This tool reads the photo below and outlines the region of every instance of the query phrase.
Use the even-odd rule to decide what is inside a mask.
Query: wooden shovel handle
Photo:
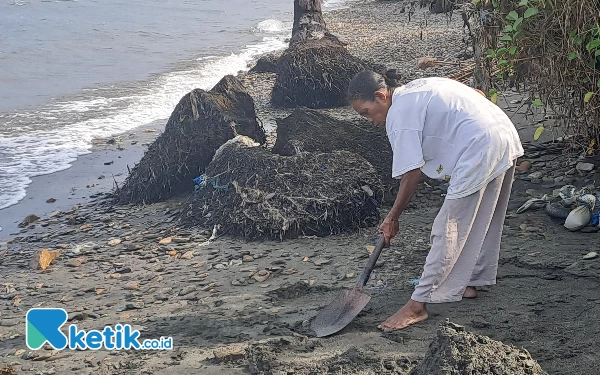
[[[381,253],[381,252],[385,245],[385,235],[381,234],[374,249],[369,258],[366,266],[363,272],[358,281],[357,285],[361,287],[365,286],[376,263]]]

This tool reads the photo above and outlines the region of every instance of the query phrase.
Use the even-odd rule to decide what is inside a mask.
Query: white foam
[[[253,31],[267,33],[281,33],[286,31],[291,30],[291,26],[279,20],[273,19],[268,19],[258,23],[258,24]]]
[[[264,36],[262,43],[247,46],[240,53],[222,57],[207,57],[194,63],[187,69],[166,73],[157,77],[147,85],[138,88],[132,93],[108,98],[97,96],[59,103],[40,111],[8,115],[4,116],[9,129],[18,130],[17,136],[0,135],[0,152],[11,157],[0,157],[0,209],[13,205],[25,197],[26,188],[31,182],[30,177],[53,173],[70,167],[77,157],[90,152],[91,141],[96,138],[105,138],[159,120],[166,120],[182,97],[194,88],[210,89],[225,75],[247,70],[249,62],[258,55],[287,47],[284,40],[287,35]],[[58,129],[50,129],[45,125],[49,119],[57,119],[62,123]]]

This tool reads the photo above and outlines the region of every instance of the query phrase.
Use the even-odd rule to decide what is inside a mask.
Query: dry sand
[[[71,209],[68,201],[85,202],[92,195],[110,190],[112,172],[119,183],[125,177],[126,165],[141,156],[141,144],[157,135],[138,130],[120,145],[103,145],[101,150],[80,158],[70,170],[36,179],[29,191],[33,199],[0,213],[13,228],[0,233],[11,242],[0,246],[0,272],[4,277],[0,298],[0,367],[26,374],[373,374],[408,374],[424,357],[440,323],[448,318],[471,332],[526,349],[548,374],[600,374],[598,348],[600,297],[598,293],[600,258],[584,260],[582,256],[597,249],[598,233],[569,232],[540,211],[532,210],[519,215],[513,212],[533,194],[538,196],[566,183],[598,185],[600,175],[594,171],[584,174],[571,170],[576,162],[528,151],[526,157],[534,164],[531,172],[542,171],[542,178],[534,181],[521,174],[515,184],[506,222],[497,286],[482,289],[478,298],[455,303],[429,306],[430,319],[400,332],[382,333],[375,327],[405,303],[413,288],[408,281],[419,277],[427,251],[430,226],[442,201],[443,186],[422,190],[410,212],[402,217],[400,234],[383,253],[369,284],[373,298],[367,307],[346,329],[331,338],[317,339],[306,336],[306,323],[343,288],[354,284],[368,257],[366,246],[375,243],[376,227],[345,235],[280,242],[244,243],[224,236],[207,243],[211,231],[201,229],[185,231],[175,227],[173,219],[180,208],[180,199],[145,207],[108,207],[97,201]],[[347,40],[355,54],[376,56],[396,67],[412,66],[416,58],[425,55],[455,59],[462,51],[459,18],[446,27],[445,16],[430,16],[421,41],[419,21],[407,22],[407,15],[397,13],[398,2],[368,3],[329,15],[330,28]],[[173,337],[173,351],[78,351],[28,350],[25,344],[25,314],[30,307],[61,307],[80,329],[98,329],[126,322],[141,330],[141,338]],[[262,74],[243,77],[257,103],[259,115],[267,127],[286,111],[271,111],[266,101],[273,76]],[[46,271],[33,271],[28,267],[34,252],[42,248],[59,249],[62,254]],[[529,141],[538,120],[524,115],[523,109],[513,118],[525,141]],[[6,236],[30,212],[43,218],[18,236]],[[512,115],[521,97],[515,93],[500,104]],[[325,112],[343,117],[355,116],[347,108]],[[410,78],[423,74],[415,69],[406,69]],[[434,69],[424,73],[442,75],[446,72]],[[58,200],[53,204],[44,203],[51,196]],[[58,207],[64,212],[47,216]],[[68,189],[76,187],[74,197]]]

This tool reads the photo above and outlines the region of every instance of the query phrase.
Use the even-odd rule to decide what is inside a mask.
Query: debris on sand
[[[396,186],[398,182],[391,178],[392,152],[385,129],[377,128],[366,122],[355,122],[343,121],[324,114],[316,110],[305,108],[298,108],[286,118],[277,119],[277,135],[276,142],[272,150],[273,153],[285,156],[293,155],[299,152],[330,152],[338,150],[347,151],[359,154],[375,167],[386,187]]]
[[[411,371],[409,375],[457,375],[474,374],[531,375],[547,375],[525,349],[519,349],[513,346],[506,345],[501,342],[493,340],[487,337],[467,332],[462,326],[447,321],[442,323],[437,332],[437,336],[431,344],[425,358]]]
[[[273,154],[246,137],[238,136],[225,144],[216,152],[213,160],[208,166],[200,188],[186,203],[181,215],[182,223],[210,228],[217,224],[226,232],[249,239],[269,238],[273,239],[294,238],[300,235],[312,235],[323,236],[375,225],[379,219],[378,205],[382,196],[380,179],[373,166],[360,156],[346,151],[337,151],[330,153],[303,153],[287,157]],[[370,197],[361,187],[367,185],[373,193]]]
[[[253,100],[237,78],[227,75],[209,91],[198,89],[193,90],[184,96],[174,110],[166,126],[165,130],[148,149],[140,162],[132,169],[123,186],[116,189],[115,193],[118,203],[127,203],[146,204],[161,201],[183,192],[193,191],[194,184],[192,179],[202,173],[218,148],[228,140],[239,134],[249,136],[261,144],[266,141],[264,129],[258,124]]]

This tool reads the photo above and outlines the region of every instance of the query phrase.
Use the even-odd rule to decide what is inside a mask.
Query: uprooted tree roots
[[[365,69],[371,69],[375,67],[350,54],[342,44],[328,38],[317,40],[308,40],[297,43],[289,47],[278,61],[277,68],[277,78],[272,93],[271,103],[276,107],[291,108],[302,106],[312,108],[329,108],[347,105],[346,94],[349,83],[356,74]]]
[[[277,119],[277,135],[276,142],[272,150],[273,153],[285,156],[293,155],[299,152],[329,152],[340,150],[356,153],[365,158],[378,172],[384,184],[386,192],[398,185],[391,177],[392,151],[385,130],[373,126],[365,122],[352,122],[339,120],[312,109],[298,108],[286,118]]]
[[[160,201],[186,191],[192,192],[194,185],[193,179],[202,174],[218,148],[228,140],[233,138],[238,134],[246,135],[263,144],[266,139],[264,129],[258,124],[253,100],[236,77],[227,75],[210,91],[196,89],[185,95],[179,102],[169,119],[164,132],[149,148],[141,160],[131,171],[123,186],[115,192],[116,202],[121,203],[137,203],[145,204]]]
[[[249,142],[246,137],[237,137],[222,146],[206,169],[202,188],[187,201],[181,215],[182,224],[210,227],[220,225],[222,231],[249,239],[275,239],[294,238],[300,235],[312,235],[323,236],[375,225],[380,220],[377,208],[381,193],[381,183],[376,171],[362,156],[344,151],[336,151],[332,153],[304,153],[286,157],[272,154],[267,150]]]

